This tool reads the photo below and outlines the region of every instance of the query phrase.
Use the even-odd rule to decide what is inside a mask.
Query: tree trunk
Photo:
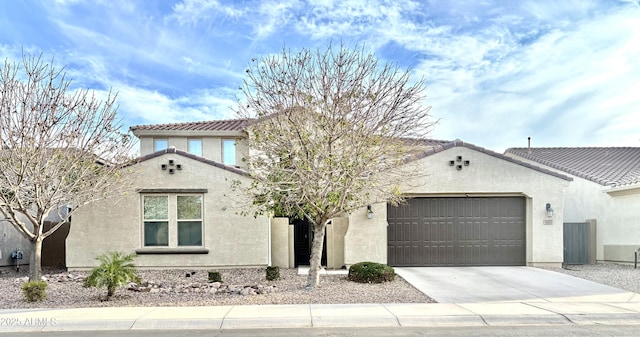
[[[29,281],[39,281],[41,278],[41,258],[43,238],[39,236],[31,242],[31,252],[29,270]]]
[[[322,255],[326,224],[326,221],[318,221],[313,227],[314,236],[312,242],[310,261],[310,270],[309,270],[307,286],[309,289],[313,289],[319,284],[320,280],[320,272]]]

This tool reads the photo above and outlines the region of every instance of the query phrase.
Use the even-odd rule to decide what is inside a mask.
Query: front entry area
[[[413,198],[398,207],[388,206],[388,265],[405,267],[432,266],[523,266],[526,262],[526,206],[524,197],[448,197],[446,198]]]
[[[297,219],[293,220],[294,232],[294,247],[295,267],[310,265],[310,259],[311,249],[314,233],[307,219]],[[325,231],[325,238],[323,245],[321,263],[322,267],[327,265],[327,244],[326,229]]]

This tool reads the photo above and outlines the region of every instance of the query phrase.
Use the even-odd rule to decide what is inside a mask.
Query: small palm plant
[[[116,289],[130,282],[139,280],[138,274],[133,262],[135,254],[124,255],[118,252],[109,252],[95,258],[100,261],[100,265],[92,270],[90,274],[85,281],[85,286],[90,287],[107,287],[107,300],[114,294]]]

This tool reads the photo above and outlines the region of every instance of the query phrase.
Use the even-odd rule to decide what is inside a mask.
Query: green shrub
[[[209,282],[222,282],[222,277],[220,272],[216,271],[212,271],[208,272],[208,278]]]
[[[279,267],[277,266],[268,266],[266,269],[266,280],[271,281],[278,280],[280,277]]]
[[[32,282],[27,282],[22,285],[22,289],[25,299],[29,302],[35,302],[43,300],[47,297],[46,289],[48,284],[44,281],[30,281]]]
[[[349,268],[348,279],[352,281],[363,283],[380,283],[394,280],[395,276],[394,270],[392,267],[382,264],[371,262],[361,262],[353,265]]]
[[[100,265],[92,270],[90,275],[86,278],[84,283],[85,287],[107,287],[107,300],[112,296],[117,288],[125,285],[129,282],[138,281],[139,277],[133,262],[135,254],[124,255],[118,252],[110,252],[101,255],[95,259],[100,260]]]

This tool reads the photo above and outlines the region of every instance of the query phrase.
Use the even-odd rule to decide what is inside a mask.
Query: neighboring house
[[[27,268],[30,262],[31,252],[31,242],[6,220],[0,219],[0,251],[0,267],[16,267],[16,263],[19,263],[21,268]],[[42,267],[63,267],[65,263],[65,240],[71,225],[67,222],[54,233],[43,241],[41,260]],[[56,211],[52,211],[46,218],[44,229],[45,232],[61,220]],[[22,259],[17,261],[12,256],[17,251],[22,252]],[[67,210],[61,210],[65,216]],[[25,223],[28,223],[25,218]]]
[[[567,223],[583,222],[588,219],[596,219],[596,259],[602,261],[634,262],[635,252],[640,246],[640,147],[562,147],[558,148],[511,148],[506,150],[505,155],[571,176],[575,179],[565,191],[563,221]]]
[[[20,263],[20,265],[26,265],[28,267],[30,256],[30,241],[28,240],[16,229],[7,221],[2,219],[0,214],[0,267],[8,267],[6,266],[16,267],[16,263]],[[18,251],[22,251],[22,260],[16,261],[16,259],[12,258],[12,253]]]
[[[130,129],[140,138],[141,157],[131,168],[138,186],[130,186],[121,199],[98,202],[76,211],[67,243],[67,268],[84,269],[96,265],[95,256],[110,250],[137,253],[136,264],[144,268],[197,268],[276,265],[287,268],[307,264],[311,234],[305,221],[283,218],[254,217],[237,215],[243,197],[231,189],[232,180],[250,181],[243,168],[241,159],[249,154],[243,129],[246,119],[204,122],[135,126]],[[373,261],[398,266],[547,265],[561,265],[563,256],[562,247],[563,191],[572,180],[567,176],[534,166],[479,147],[458,141],[426,141],[424,152],[407,165],[417,165],[426,174],[419,177],[408,177],[405,189],[408,202],[397,208],[382,204],[370,205],[372,216],[366,207],[345,216],[332,219],[327,228],[323,262],[330,268],[339,268],[363,261]],[[548,217],[544,206],[549,203],[558,211]]]

